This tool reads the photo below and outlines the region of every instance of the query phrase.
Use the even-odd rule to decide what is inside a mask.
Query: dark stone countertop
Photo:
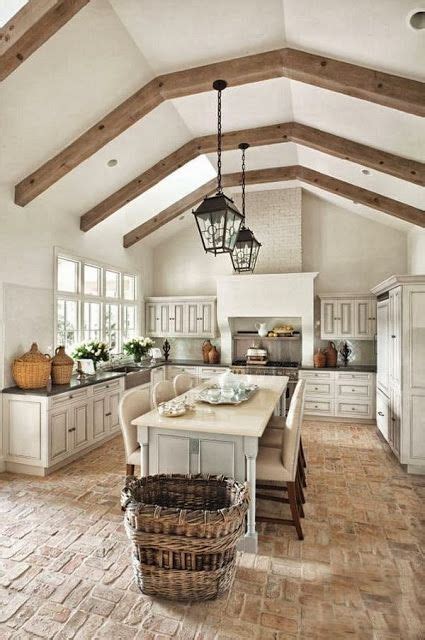
[[[82,380],[78,379],[76,375],[71,378],[71,382],[66,385],[53,385],[37,389],[22,389],[16,386],[9,387],[2,390],[3,394],[34,395],[48,397],[77,390],[84,387],[90,386],[125,376],[125,372],[112,371],[99,371],[94,375],[88,376]],[[150,364],[140,367],[143,370],[158,368],[165,365],[186,366],[221,367],[225,367],[230,365],[208,364],[200,360],[177,360],[159,361],[154,364]]]
[[[376,365],[361,365],[351,364],[353,365],[343,366],[344,365],[333,367],[327,367],[319,368],[312,366],[300,366],[300,370],[330,371],[334,371],[345,372],[343,371],[352,372],[363,372],[376,373],[377,369]]]

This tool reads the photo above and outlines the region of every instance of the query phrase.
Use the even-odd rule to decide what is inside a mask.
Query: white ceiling
[[[416,32],[407,26],[407,15],[418,6],[418,0],[355,0],[321,0],[319,4],[306,0],[183,0],[93,0],[0,85],[0,180],[13,198],[13,186],[157,74],[284,46],[290,46],[424,80],[425,30]],[[422,162],[425,156],[425,119],[305,84],[282,78],[228,89],[223,93],[223,131],[233,130],[293,120]],[[213,91],[164,103],[65,176],[26,208],[53,210],[73,216],[77,225],[80,215],[193,137],[216,132],[216,95]],[[425,208],[424,188],[375,171],[364,177],[362,167],[292,143],[248,149],[248,169],[295,164],[301,164],[414,206]],[[121,220],[123,232],[131,229],[213,177],[216,157],[214,153],[188,164],[113,215]],[[360,215],[406,228],[405,224],[344,199],[321,192],[321,196]],[[238,171],[241,163],[238,150],[224,153],[223,172]],[[179,221],[169,223],[167,233],[177,230]],[[106,166],[111,158],[119,160],[115,168]]]

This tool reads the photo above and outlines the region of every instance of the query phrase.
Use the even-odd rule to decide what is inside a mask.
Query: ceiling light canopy
[[[245,227],[245,152],[249,145],[248,143],[242,143],[238,145],[242,152],[242,209],[243,221],[238,234],[234,249],[231,255],[232,262],[234,270],[238,272],[253,272],[255,268],[261,243],[255,237],[252,231],[247,227]]]
[[[234,249],[240,228],[243,221],[243,216],[239,211],[234,202],[223,193],[221,175],[221,156],[222,152],[221,139],[221,94],[228,84],[223,80],[217,80],[213,83],[213,87],[217,92],[218,97],[217,108],[217,192],[214,196],[206,197],[197,209],[193,211],[205,252],[214,254],[231,253]]]

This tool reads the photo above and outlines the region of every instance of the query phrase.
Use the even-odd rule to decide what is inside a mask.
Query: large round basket
[[[190,601],[213,599],[228,589],[234,579],[237,542],[244,533],[244,523],[249,501],[247,486],[222,476],[194,475],[158,475],[137,479],[129,477],[121,495],[121,505],[125,513],[124,523],[127,534],[132,544],[132,558],[136,582],[143,593],[175,600]]]
[[[25,353],[14,361],[12,368],[12,374],[17,386],[23,389],[34,389],[46,387],[50,378],[51,368],[51,357],[47,354],[43,354],[39,351],[36,343],[33,343],[29,352]]]

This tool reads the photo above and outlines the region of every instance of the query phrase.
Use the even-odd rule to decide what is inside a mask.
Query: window
[[[137,275],[126,273],[112,267],[73,257],[57,251],[55,261],[56,276],[55,305],[55,346],[64,345],[69,354],[80,342],[92,340],[103,340],[108,343],[113,353],[121,353],[123,342],[138,335],[139,329],[138,296],[137,290],[138,282]]]

